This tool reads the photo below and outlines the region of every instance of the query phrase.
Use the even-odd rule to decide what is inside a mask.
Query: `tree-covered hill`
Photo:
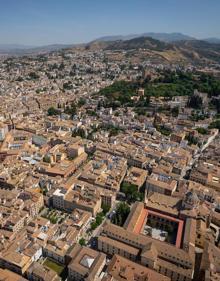
[[[185,96],[189,96],[193,95],[195,89],[201,92],[208,93],[210,97],[220,96],[220,81],[212,76],[203,74],[195,74],[189,73],[164,71],[160,73],[158,78],[152,81],[146,80],[141,82],[141,81],[132,82],[128,81],[116,81],[111,85],[101,90],[100,90],[99,94],[105,96],[109,102],[120,102],[120,104],[125,104],[131,102],[131,97],[137,95],[137,91],[140,87],[145,89],[145,97],[162,97]]]

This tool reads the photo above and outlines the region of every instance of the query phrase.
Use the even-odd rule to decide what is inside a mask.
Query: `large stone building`
[[[96,280],[98,281],[106,262],[106,255],[104,254],[91,249],[90,248],[82,247],[79,245],[75,245],[75,246],[71,252],[70,255],[72,259],[68,267],[68,280],[71,281],[91,281]]]
[[[131,260],[142,264],[142,265],[154,270],[168,277],[173,281],[189,281],[193,279],[195,259],[195,238],[196,240],[195,228],[193,232],[191,227],[183,229],[184,224],[182,220],[174,219],[174,222],[179,225],[177,232],[176,242],[175,245],[158,240],[149,236],[144,235],[141,230],[145,223],[147,212],[143,203],[135,203],[123,227],[116,226],[110,223],[106,223],[101,234],[98,238],[98,249],[109,255],[117,254]],[[171,224],[173,221],[172,217],[166,216],[166,220],[171,220]],[[164,220],[164,216],[158,214],[159,218]],[[183,242],[184,248],[182,245]]]

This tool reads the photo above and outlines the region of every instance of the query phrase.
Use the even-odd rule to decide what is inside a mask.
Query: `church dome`
[[[187,204],[195,206],[199,203],[199,199],[197,195],[194,191],[188,191],[185,196],[184,200],[186,204]]]

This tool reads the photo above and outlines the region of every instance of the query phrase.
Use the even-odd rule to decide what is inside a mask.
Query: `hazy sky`
[[[0,44],[12,44],[41,45],[57,43],[73,43],[86,42],[101,36],[149,32],[181,32],[198,38],[213,37],[220,37],[220,0],[0,0]]]

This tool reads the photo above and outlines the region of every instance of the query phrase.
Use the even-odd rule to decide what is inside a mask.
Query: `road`
[[[184,172],[184,173],[181,178],[184,178],[186,175],[188,171],[192,169],[196,162],[198,162],[198,161],[204,150],[208,148],[208,147],[214,140],[218,134],[214,134],[210,140],[204,145],[203,146],[193,157],[189,165],[190,166],[187,166]]]
[[[87,238],[88,243],[87,244],[88,246],[92,245],[94,238],[98,237],[100,234],[102,230],[102,228],[106,221],[109,221],[108,217],[110,213],[111,213],[116,210],[118,201],[116,201],[114,205],[111,209],[106,215],[102,222]]]

